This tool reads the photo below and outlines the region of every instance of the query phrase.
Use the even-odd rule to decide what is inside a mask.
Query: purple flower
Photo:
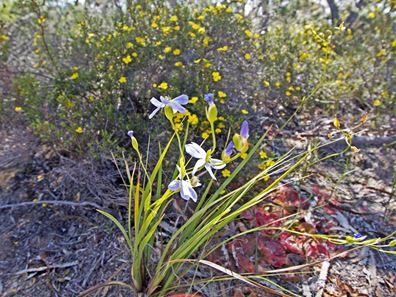
[[[160,96],[160,101],[153,97],[150,101],[157,108],[149,115],[149,119],[150,119],[161,109],[167,106],[171,107],[174,113],[178,112],[182,113],[186,113],[186,109],[181,105],[186,105],[188,102],[188,96],[183,94],[171,100],[166,99],[162,96]]]
[[[242,123],[240,131],[240,134],[244,140],[247,140],[249,137],[249,126],[247,121],[246,120]]]
[[[233,141],[231,141],[227,146],[225,150],[225,153],[230,156],[233,152],[235,147]]]
[[[131,130],[127,132],[127,134],[131,139],[133,137],[133,133],[135,133]]]
[[[360,241],[364,240],[367,236],[363,236],[358,232],[354,234],[353,239],[356,240],[360,240]]]
[[[190,180],[184,180],[181,176],[180,179],[173,180],[168,186],[168,190],[176,191],[180,190],[180,195],[183,199],[187,201],[190,199],[194,201],[195,202],[197,202],[197,194],[193,188],[193,187],[197,187],[201,185],[197,179],[193,184]],[[179,177],[181,174],[181,170],[179,166],[176,167],[179,171]],[[194,176],[193,179],[194,181]]]
[[[204,95],[204,100],[210,104],[214,104],[213,97],[214,99],[214,94],[212,93],[208,93]]]

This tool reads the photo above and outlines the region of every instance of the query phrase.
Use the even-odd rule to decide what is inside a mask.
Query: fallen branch
[[[78,265],[78,261],[73,261],[75,262],[71,262],[59,264],[55,264],[47,266],[43,266],[35,268],[25,269],[17,272],[14,274],[18,275],[26,273],[37,272],[45,271],[49,269],[60,268],[66,268]]]
[[[34,201],[17,203],[13,204],[0,205],[0,209],[4,209],[11,208],[27,206],[33,205],[48,204],[59,205],[76,206],[80,207],[89,206],[97,209],[101,209],[103,208],[99,205],[95,203],[91,202],[75,202],[67,201],[47,200],[41,200],[37,201]]]

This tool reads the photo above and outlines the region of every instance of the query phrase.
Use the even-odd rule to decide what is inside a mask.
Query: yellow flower
[[[129,49],[133,47],[133,43],[131,42],[129,42],[126,44],[126,48]]]
[[[275,85],[278,89],[279,88],[281,87],[281,83],[280,82],[276,82]]]
[[[188,22],[191,27],[195,30],[198,30],[202,27],[200,25],[195,23],[191,21]]]
[[[246,29],[244,32],[247,37],[252,37],[253,35],[253,34],[250,30]]]
[[[198,101],[198,97],[194,96],[190,98],[189,103],[194,104]]]
[[[41,16],[37,19],[37,23],[40,25],[43,24],[46,20],[47,19],[43,16]]]
[[[166,35],[170,33],[171,31],[172,30],[170,26],[164,26],[166,27],[162,27],[162,29],[161,29],[164,34]]]
[[[267,154],[264,150],[261,150],[259,154],[260,156],[260,158],[265,159],[268,157]]]
[[[146,44],[145,39],[142,37],[137,37],[136,36],[135,41],[142,46],[145,46]]]
[[[238,13],[238,14],[235,15],[236,19],[239,21],[243,20],[244,18],[244,16]]]
[[[221,80],[222,77],[219,72],[215,71],[217,72],[212,72],[212,78],[214,82],[216,82],[220,80]]]
[[[176,56],[181,54],[181,50],[179,49],[175,49],[173,52],[174,56],[175,54]]]
[[[133,30],[133,28],[126,25],[123,25],[122,30],[128,32],[134,31]]]
[[[367,16],[369,19],[374,19],[376,16],[375,12],[369,12]]]
[[[222,91],[218,91],[218,97],[220,98],[224,98],[228,95],[226,93]]]
[[[80,75],[76,72],[74,72],[70,77],[71,80],[76,80],[79,76]]]
[[[269,160],[264,163],[267,165],[265,166],[270,167],[275,164],[275,161],[273,160]]]
[[[206,132],[203,132],[201,135],[203,139],[207,139],[209,136],[210,135]]]
[[[391,45],[392,47],[396,47],[396,39],[392,41]]]
[[[184,68],[185,67],[183,63],[179,61],[177,61],[177,63],[176,61],[174,65],[177,67]]]
[[[9,39],[9,37],[8,36],[4,34],[0,34],[0,43],[6,41],[10,40]]]
[[[136,52],[133,52],[132,55],[135,59],[138,55]]]
[[[133,61],[132,60],[132,59],[130,55],[125,56],[127,57],[122,58],[123,63],[128,64]]]
[[[19,112],[18,113],[23,111],[22,107],[18,106],[15,107],[15,112]]]
[[[376,54],[376,58],[377,56],[378,58],[384,56],[386,52],[384,51],[386,50],[382,49]]]
[[[285,95],[287,96],[291,96],[292,93],[289,91],[285,91]]]
[[[198,29],[198,33],[200,34],[204,34],[206,32],[205,28],[202,27]]]
[[[231,175],[231,174],[230,170],[226,169],[222,170],[221,172],[223,176],[223,177],[227,177]]]
[[[174,15],[170,17],[170,21],[173,22],[177,22],[178,21],[178,17],[175,15]]]
[[[159,84],[158,87],[159,89],[166,90],[168,89],[168,83],[164,82],[163,82]]]
[[[243,153],[241,153],[240,156],[242,159],[246,159],[247,155],[247,153],[245,152]]]
[[[79,134],[83,133],[83,128],[79,126],[79,128],[78,126],[75,130],[75,132]]]
[[[215,131],[216,134],[220,134],[222,130],[220,128],[216,128]]]
[[[188,122],[193,125],[197,125],[199,121],[197,116],[198,115],[192,114],[188,116]]]
[[[271,84],[267,81],[265,80],[263,81],[264,87],[269,87],[270,85]]]
[[[156,22],[152,22],[151,27],[154,29],[158,28],[158,24]]]
[[[176,31],[180,31],[180,26],[178,25],[176,26],[175,26],[172,28]]]
[[[170,47],[165,47],[163,51],[164,53],[168,53],[172,51],[172,48]]]
[[[204,47],[208,47],[210,40],[210,38],[206,36],[206,37],[203,38],[203,43]]]
[[[217,49],[218,52],[227,52],[229,48],[226,44],[225,46],[218,48]]]
[[[120,82],[118,83],[125,84],[127,82],[127,78],[125,76],[121,76],[118,81]]]
[[[245,53],[244,58],[247,60],[251,59],[251,57],[250,53]]]
[[[373,106],[377,107],[381,105],[381,101],[377,99],[373,101]]]
[[[180,123],[176,123],[174,126],[175,133],[176,132],[181,132],[183,129],[183,125]]]
[[[249,113],[246,109],[242,109],[241,112],[243,114],[249,114]]]

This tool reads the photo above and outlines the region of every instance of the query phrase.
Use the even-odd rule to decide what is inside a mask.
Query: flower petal
[[[205,165],[206,162],[205,159],[199,159],[196,163],[193,169],[192,174],[192,175],[196,175],[195,174],[199,169],[200,168]]]
[[[154,97],[150,99],[150,102],[155,106],[158,108],[162,108],[166,105],[155,98]]]
[[[209,93],[204,95],[204,99],[207,103],[212,104],[214,104],[213,97],[214,99],[214,95],[213,93]]]
[[[186,181],[182,181],[182,188],[180,193],[182,198],[188,201],[190,199],[192,199],[195,203],[197,200],[197,195],[195,191],[190,183],[191,182]]]
[[[167,105],[171,106],[172,109],[174,113],[178,112],[183,113],[187,112],[185,111],[187,110],[178,103],[179,102],[169,101],[171,102]]]
[[[183,199],[187,201],[190,199],[192,199],[195,203],[197,199],[197,195],[196,193],[192,187],[190,183],[191,182],[186,181],[182,180],[184,181],[181,181],[181,189],[180,194]]]
[[[212,179],[217,180],[212,171],[211,167],[209,163],[208,162],[205,166],[206,169],[212,178]]]
[[[200,146],[197,144],[193,142],[190,142],[192,143],[186,145],[185,148],[187,153],[191,155],[192,157],[200,159],[205,159],[206,157],[206,153],[204,149]]]
[[[149,116],[149,119],[152,119],[157,112],[161,109],[161,107],[157,107]]]
[[[165,105],[163,106],[169,105],[170,101],[164,97],[162,96],[160,96],[160,98],[161,102]]]
[[[179,180],[174,180],[168,185],[168,189],[174,191],[176,191],[180,189],[182,185],[182,182]]]
[[[222,160],[216,159],[211,158],[209,163],[212,168],[215,169],[223,169],[226,165]]]
[[[225,152],[229,157],[233,152],[235,147],[233,141],[231,141],[227,146],[225,150]]]
[[[181,95],[177,97],[176,97],[171,101],[175,102],[180,103],[178,104],[184,105],[188,103],[189,99],[187,95],[183,94],[184,95]]]
[[[249,136],[249,126],[247,121],[244,121],[241,126],[240,135],[245,139],[247,139]]]

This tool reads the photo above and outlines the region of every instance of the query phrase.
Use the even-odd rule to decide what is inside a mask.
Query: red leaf
[[[264,258],[264,260],[270,264],[275,267],[280,267],[286,264],[286,254],[284,249],[282,245],[277,241],[267,237],[267,238],[263,237],[258,239],[258,249],[261,254]]]
[[[245,256],[240,254],[237,254],[237,259],[236,259],[238,266],[239,266],[244,270],[247,272],[252,273],[256,272],[255,271],[255,267],[251,261]]]

